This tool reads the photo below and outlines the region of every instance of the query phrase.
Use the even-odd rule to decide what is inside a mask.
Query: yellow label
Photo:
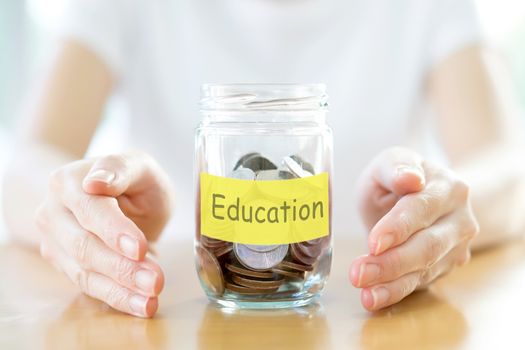
[[[200,173],[200,190],[201,230],[202,234],[209,237],[231,242],[262,245],[267,244],[286,244],[319,238],[329,234],[329,220],[330,210],[328,173],[323,173],[316,175],[302,178],[283,180],[260,181],[235,179],[216,176],[205,173]]]

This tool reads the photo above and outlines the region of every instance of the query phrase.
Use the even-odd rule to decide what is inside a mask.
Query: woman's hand
[[[62,271],[89,296],[104,301],[115,309],[141,317],[152,317],[158,308],[157,296],[163,288],[164,276],[160,266],[147,256],[148,242],[158,237],[170,216],[171,208],[170,186],[167,177],[153,159],[143,154],[125,154],[73,162],[57,170],[51,175],[48,196],[37,212],[36,221],[42,234],[40,247],[41,255]]]
[[[350,271],[350,280],[353,285],[362,289],[361,300],[364,307],[369,310],[377,310],[398,302],[417,289],[426,287],[438,277],[448,272],[455,266],[465,264],[470,258],[470,243],[479,231],[478,225],[471,209],[468,186],[456,177],[452,171],[429,163],[412,151],[404,148],[391,148],[378,155],[372,162],[365,172],[360,183],[360,209],[362,217],[370,230],[368,241],[369,254],[358,258],[353,261]]]

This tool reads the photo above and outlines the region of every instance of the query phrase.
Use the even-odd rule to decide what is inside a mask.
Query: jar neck
[[[204,122],[244,122],[248,123],[275,122],[305,122],[324,123],[328,104],[325,85],[321,84],[244,84],[212,85],[208,84],[202,87],[202,98],[200,103],[201,111],[204,117]]]
[[[259,123],[299,123],[322,124],[326,123],[326,111],[260,111],[202,111],[203,119],[203,124],[220,123]]]

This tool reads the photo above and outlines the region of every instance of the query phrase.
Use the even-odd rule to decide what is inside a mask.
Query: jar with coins
[[[329,275],[332,255],[331,215],[332,133],[326,122],[327,102],[326,87],[321,84],[237,84],[221,85],[211,84],[202,86],[201,112],[202,120],[196,131],[195,173],[196,183],[196,219],[195,252],[197,272],[203,289],[212,302],[224,307],[237,308],[280,308],[307,305],[319,297]]]

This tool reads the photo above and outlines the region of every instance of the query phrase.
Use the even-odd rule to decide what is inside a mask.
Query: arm
[[[5,180],[6,189],[4,200],[7,223],[14,238],[32,247],[39,247],[41,255],[64,273],[87,295],[105,302],[114,308],[141,317],[152,317],[158,308],[158,295],[163,287],[164,276],[160,266],[146,255],[149,240],[156,239],[166,224],[171,211],[171,198],[169,181],[156,162],[145,154],[133,153],[106,156],[96,159],[81,159],[100,120],[101,112],[112,87],[113,79],[109,70],[99,58],[81,45],[71,41],[64,45],[43,88],[42,97],[38,100],[29,122],[23,129],[15,160],[11,165]]]
[[[92,53],[72,40],[64,43],[52,65],[51,69],[31,107],[28,117],[21,129],[16,154],[4,178],[4,197],[5,219],[13,239],[36,248],[40,242],[40,234],[31,218],[45,197],[50,173],[59,167],[75,159],[82,158],[99,123],[106,100],[110,93],[113,82],[111,74],[104,64]]]
[[[477,249],[511,239],[524,236],[525,228],[525,169],[523,163],[523,128],[511,100],[512,92],[507,81],[494,81],[503,73],[495,71],[495,62],[489,60],[478,47],[471,47],[456,53],[434,67],[428,77],[428,93],[435,110],[441,141],[454,169],[470,187],[472,205],[480,226],[480,234],[473,242],[472,249]]]
[[[362,288],[361,299],[363,306],[370,310],[376,310],[396,303],[415,290],[429,286],[436,279],[470,260],[470,247],[480,248],[523,235],[525,221],[522,217],[525,199],[523,192],[525,178],[522,163],[521,127],[503,107],[504,103],[493,86],[479,48],[470,47],[450,56],[433,68],[428,77],[428,94],[434,105],[442,143],[451,161],[452,170],[425,160],[411,150],[400,148],[388,149],[377,156],[363,174],[361,185],[360,204],[361,213],[370,230],[368,239],[369,253],[353,261],[349,278],[356,287]]]

